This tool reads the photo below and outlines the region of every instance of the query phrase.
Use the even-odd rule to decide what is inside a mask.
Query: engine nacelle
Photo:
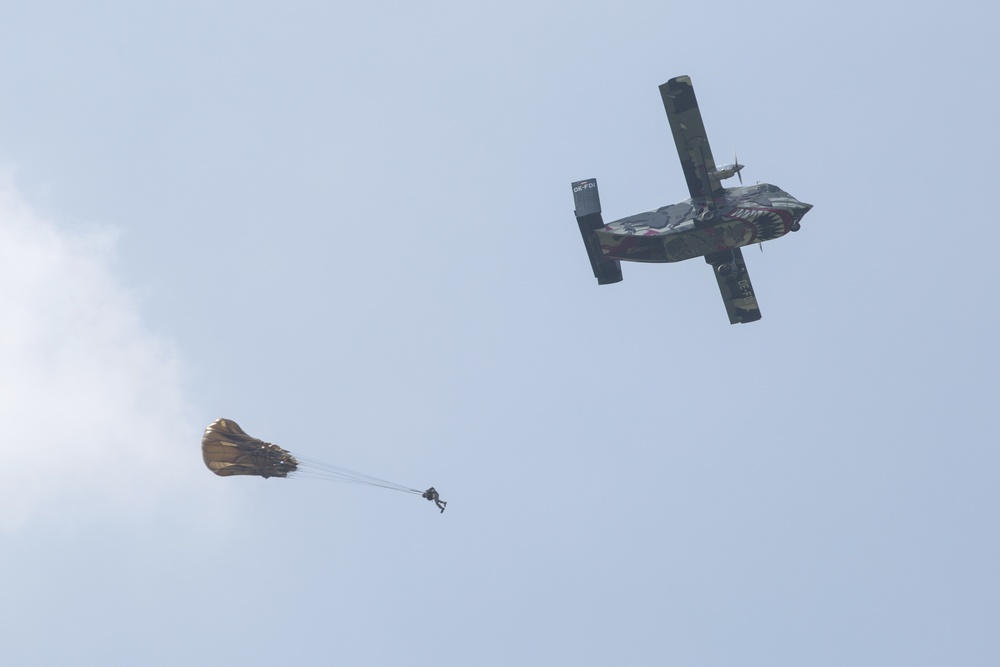
[[[719,276],[726,277],[730,275],[737,270],[736,261],[736,256],[732,250],[725,250],[707,254],[704,258],[706,262],[712,266]]]
[[[737,162],[734,163],[723,165],[717,168],[712,174],[713,177],[721,181],[732,177],[739,174],[745,165],[740,164]],[[740,175],[740,179],[742,183],[742,179]]]

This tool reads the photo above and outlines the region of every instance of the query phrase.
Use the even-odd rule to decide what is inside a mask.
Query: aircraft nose
[[[801,230],[800,222],[803,217],[813,206],[813,205],[801,202],[798,202],[798,205],[793,208],[793,219],[790,229],[793,232]]]

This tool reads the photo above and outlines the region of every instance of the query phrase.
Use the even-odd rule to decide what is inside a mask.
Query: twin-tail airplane
[[[679,76],[664,83],[659,89],[691,197],[685,201],[617,220],[604,225],[596,178],[572,183],[577,219],[595,276],[601,285],[622,281],[621,261],[650,262],[674,262],[701,256],[713,268],[732,325],[760,320],[761,314],[740,247],[775,239],[800,229],[800,220],[812,207],[770,183],[742,186],[741,165],[737,161],[720,167],[715,164],[691,81],[688,76]],[[724,188],[720,182],[738,174],[740,187]]]

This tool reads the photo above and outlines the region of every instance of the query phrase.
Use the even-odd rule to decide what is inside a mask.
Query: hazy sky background
[[[108,2],[0,2],[0,390],[0,662],[12,665],[836,665],[996,665],[1000,660],[1000,551],[997,435],[998,311],[994,197],[1000,138],[998,11],[987,2],[896,3],[540,3]],[[570,181],[597,177],[607,221],[688,197],[656,86],[681,73],[692,76],[716,158],[739,154],[745,180],[773,182],[814,207],[798,233],[746,253],[764,320],[731,327],[709,267],[699,260],[673,265],[624,265],[624,283],[598,288],[574,220]],[[205,470],[198,447],[203,428],[220,415],[291,451],[418,488],[435,485],[450,505],[443,515],[417,496],[309,480],[221,479]]]

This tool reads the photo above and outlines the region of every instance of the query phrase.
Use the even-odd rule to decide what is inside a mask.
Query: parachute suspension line
[[[416,494],[423,493],[418,491],[399,487],[394,485],[392,486],[343,479],[326,473],[317,474],[301,470],[289,474],[290,478],[305,480],[316,480],[324,482],[333,482],[363,486],[382,488],[390,490]]]
[[[304,466],[300,465],[299,469],[289,476],[301,479],[313,479],[343,483],[370,486],[410,493],[421,493],[419,491],[393,483],[361,478],[357,478],[351,474],[346,474],[326,470],[314,469],[309,466]]]
[[[297,477],[320,479],[345,483],[373,486],[407,493],[422,494],[422,491],[362,473],[337,466],[299,457],[297,457],[299,468],[295,475]]]
[[[310,469],[315,472],[324,473],[329,476],[347,482],[352,482],[364,484],[368,484],[406,491],[418,492],[417,490],[369,475],[330,464],[315,461],[307,459],[304,462],[306,469]]]
[[[325,481],[333,481],[341,483],[362,485],[363,483],[358,481],[339,478],[328,473],[321,473],[306,469],[301,468],[298,470],[289,474],[289,478],[302,479],[307,479]]]

